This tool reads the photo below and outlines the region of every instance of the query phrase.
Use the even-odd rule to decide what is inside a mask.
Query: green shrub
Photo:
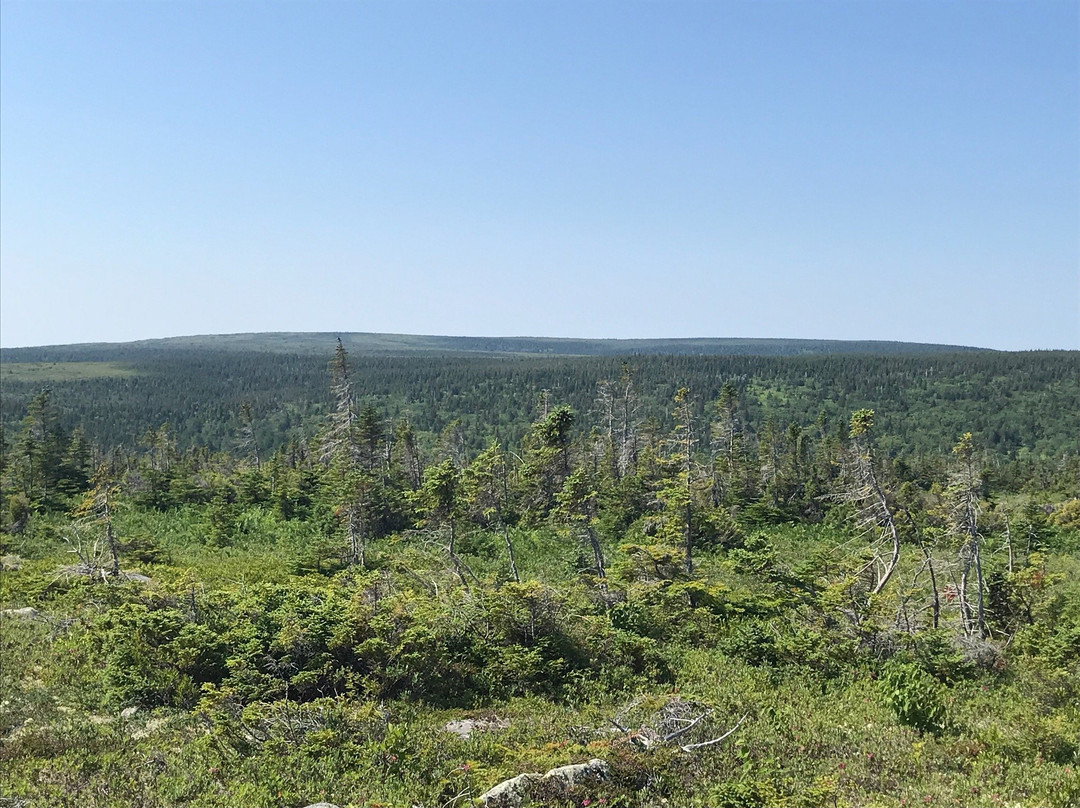
[[[187,615],[176,609],[150,609],[140,604],[125,604],[111,611],[106,621],[109,627],[105,648],[104,682],[106,701],[115,705],[173,706],[191,708],[197,701],[201,684],[220,681],[225,676],[225,644],[221,637],[207,626],[191,621]]]
[[[721,650],[726,654],[743,660],[754,666],[779,664],[780,652],[777,646],[775,634],[769,624],[761,620],[747,620],[738,623],[731,629],[720,645]]]
[[[923,732],[940,733],[946,728],[946,714],[944,688],[936,679],[913,663],[893,660],[885,666],[881,680],[885,698],[901,723]]]
[[[725,783],[716,787],[710,792],[709,805],[716,808],[767,808],[775,803],[776,791],[771,783],[760,781],[750,782],[735,782]]]

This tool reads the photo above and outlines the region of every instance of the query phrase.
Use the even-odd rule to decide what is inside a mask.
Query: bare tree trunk
[[[961,603],[964,610],[966,633],[971,634],[978,633],[980,638],[985,638],[984,581],[981,564],[981,544],[977,524],[977,516],[974,492],[969,489],[962,492],[962,516],[967,540],[963,549],[963,570],[962,574]],[[975,571],[977,588],[974,619],[972,613],[972,605],[967,596],[967,585],[972,566]]]
[[[602,549],[595,531],[591,524],[586,524],[586,534],[592,550],[594,554],[594,561],[596,566],[598,577],[602,579],[606,578],[605,561],[603,555]]]
[[[596,402],[600,409],[600,415],[604,424],[604,443],[607,453],[608,471],[613,479],[619,479],[618,451],[615,440],[615,398],[612,382],[605,380],[598,382],[598,393]]]
[[[1008,513],[1007,510],[1004,514],[1006,531],[1006,545],[1008,553],[1008,572],[1012,575],[1014,562],[1013,551],[1011,539],[1011,527]]]
[[[692,510],[694,465],[693,452],[695,445],[693,415],[688,388],[680,388],[675,397],[676,435],[681,431],[677,444],[683,472],[685,476],[683,493],[685,498],[683,518],[684,562],[688,575],[693,575]]]
[[[471,588],[465,575],[462,562],[458,557],[455,552],[456,530],[455,521],[452,517],[449,521],[450,531],[450,540],[447,546],[447,551],[453,565],[454,569],[466,590],[471,592]]]
[[[961,605],[964,610],[965,628],[968,634],[978,633],[980,638],[985,638],[986,632],[984,597],[985,582],[981,565],[981,539],[978,529],[978,493],[980,482],[971,432],[965,433],[952,451],[962,465],[954,475],[951,489],[954,498],[953,511],[953,529],[955,534],[964,538],[964,544],[961,552],[963,563]],[[971,604],[967,597],[967,583],[972,565],[975,570],[977,587],[976,608],[976,621],[972,621]]]
[[[692,548],[692,506],[689,497],[691,492],[687,489],[687,500],[684,517],[685,525],[685,534],[684,538],[685,544],[685,563],[688,575],[693,575],[694,568]],[[687,487],[689,490],[689,479]]]
[[[511,576],[515,582],[521,582],[516,564],[513,546],[510,539],[508,525],[500,519],[502,528],[502,532],[508,555]]]
[[[637,459],[637,434],[635,420],[638,404],[634,390],[632,372],[625,365],[620,379],[621,409],[619,431],[619,447],[617,461],[617,480],[629,474],[636,465]]]
[[[119,560],[119,549],[113,528],[111,518],[111,511],[108,498],[108,494],[106,491],[104,505],[104,511],[105,535],[111,556],[112,566],[111,574],[115,577],[120,575]]]
[[[509,470],[505,455],[500,455],[501,461],[498,467],[500,472],[499,479],[501,486],[501,492],[494,494],[496,516],[502,528],[504,541],[506,545],[511,574],[515,582],[520,582],[513,546],[509,533],[509,528],[504,517],[502,505],[509,499]]]
[[[981,546],[976,536],[974,546],[974,563],[978,588],[977,599],[978,632],[981,639],[986,637],[986,628],[984,604],[984,592],[985,584],[982,571],[981,562]]]
[[[939,628],[940,610],[940,602],[938,589],[932,555],[928,549],[924,546],[923,551],[930,577],[932,589],[933,619],[933,629]]]
[[[893,515],[884,493],[880,487],[871,465],[869,469],[869,477],[873,492],[876,498],[884,526],[892,542],[891,556],[872,591],[870,595],[876,595],[880,593],[888,582],[897,566],[900,553],[900,539]]]
[[[858,523],[877,537],[871,550],[875,555],[866,569],[874,569],[875,581],[868,594],[868,600],[881,593],[891,578],[898,565],[900,553],[900,537],[891,505],[876,475],[870,432],[873,426],[874,411],[867,409],[854,411],[851,418],[850,433],[852,445],[845,462],[846,487],[839,498],[856,506]],[[884,559],[878,545],[888,538],[891,548],[888,559]]]
[[[366,527],[364,523],[363,502],[350,505],[348,516],[348,527],[350,543],[350,563],[358,563],[361,568],[366,568]]]
[[[957,594],[963,628],[966,635],[972,634],[972,616],[970,604],[967,594],[968,578],[970,571],[971,562],[970,558],[965,555],[962,559],[962,566],[959,584]]]
[[[940,615],[940,598],[933,558],[932,550],[926,545],[916,522],[908,509],[901,505],[901,510],[908,523],[913,536],[917,539],[924,557],[924,565],[929,572],[932,594],[932,617],[934,630],[939,627]]]

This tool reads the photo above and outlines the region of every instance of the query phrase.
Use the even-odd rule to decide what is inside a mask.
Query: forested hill
[[[754,432],[773,425],[838,430],[855,408],[874,408],[889,452],[898,455],[945,451],[963,432],[972,431],[985,449],[999,457],[1054,457],[1079,451],[1080,352],[933,351],[933,346],[912,346],[911,353],[856,353],[851,342],[844,352],[815,355],[691,355],[558,356],[411,353],[399,355],[351,349],[357,394],[393,422],[404,417],[432,440],[457,421],[474,452],[493,438],[515,443],[536,417],[541,395],[552,404],[569,404],[580,416],[581,429],[597,423],[601,389],[629,372],[638,398],[638,417],[663,429],[670,425],[672,397],[680,387],[688,387],[698,417],[707,426],[712,404],[726,381],[738,387],[742,422]],[[181,445],[234,449],[242,405],[249,404],[260,446],[270,449],[311,436],[330,404],[328,365],[336,340],[330,335],[257,335],[177,340],[107,345],[4,350],[0,376],[4,432],[14,436],[32,398],[47,387],[64,429],[79,427],[101,447],[137,446],[144,435],[168,421]],[[351,345],[372,335],[342,335]]]
[[[94,343],[1,349],[0,359],[4,362],[105,361],[130,360],[189,350],[329,355],[339,337],[352,356],[433,354],[587,356],[655,355],[732,355],[777,356],[840,354],[900,355],[980,350],[961,346],[884,341],[724,338],[636,339],[594,339],[515,337],[466,337],[362,333],[312,333],[278,332],[176,337],[123,343]]]

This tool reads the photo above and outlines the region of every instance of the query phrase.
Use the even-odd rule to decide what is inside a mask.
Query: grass
[[[10,363],[4,362],[0,368],[0,379],[3,383],[12,382],[25,383],[75,381],[97,378],[116,378],[136,376],[136,370],[117,362],[24,362]]]

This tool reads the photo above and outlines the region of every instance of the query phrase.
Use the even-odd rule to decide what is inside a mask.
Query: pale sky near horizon
[[[489,336],[658,337],[717,336],[906,340],[1011,349],[1080,347],[1080,3],[1066,1],[562,2],[64,2],[4,0],[0,8],[0,343],[5,347],[255,331],[358,331]]]

